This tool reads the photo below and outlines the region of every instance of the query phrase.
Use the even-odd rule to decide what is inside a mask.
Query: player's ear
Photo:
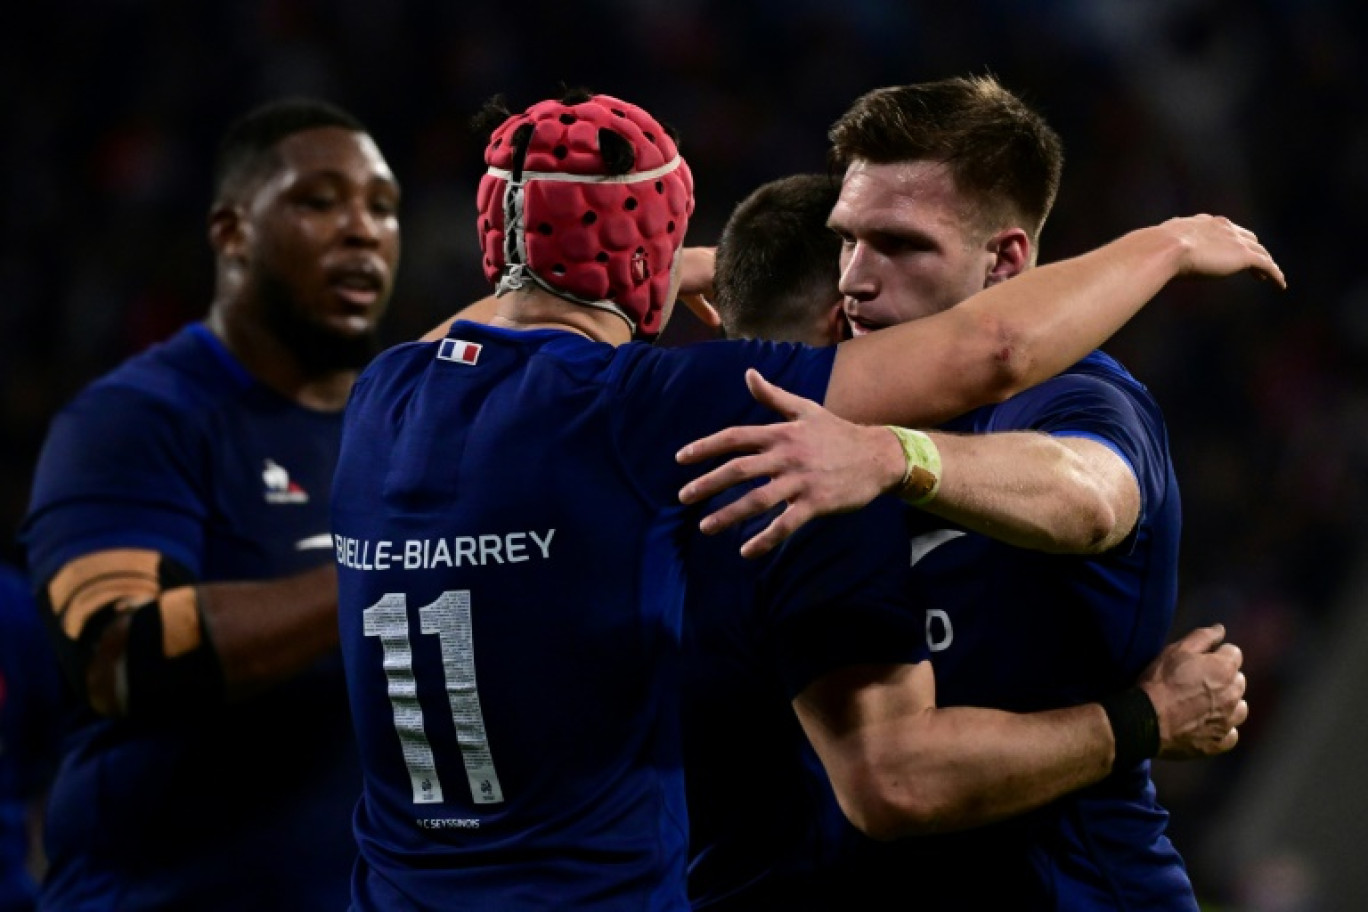
[[[992,286],[1021,273],[1030,265],[1032,258],[1032,247],[1030,238],[1022,228],[1013,227],[997,232],[987,241],[986,248],[993,256],[985,281],[985,287]]]
[[[835,345],[851,337],[849,323],[845,316],[843,302],[839,299],[826,310],[821,322],[820,332],[823,339],[823,345]]]
[[[241,209],[237,206],[227,203],[216,203],[209,213],[208,222],[208,241],[218,257],[229,260],[241,260],[245,256],[246,238],[246,224]]]

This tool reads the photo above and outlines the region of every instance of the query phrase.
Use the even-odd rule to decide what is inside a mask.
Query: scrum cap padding
[[[484,272],[500,293],[521,287],[528,279],[564,298],[617,313],[642,335],[658,334],[670,283],[670,268],[694,207],[692,176],[666,130],[642,109],[610,96],[597,95],[577,104],[545,100],[506,120],[493,133],[484,155],[488,168],[477,193]],[[531,127],[519,162],[520,128]]]

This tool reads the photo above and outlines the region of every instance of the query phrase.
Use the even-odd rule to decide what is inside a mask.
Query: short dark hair
[[[839,183],[826,174],[797,174],[763,184],[735,207],[724,227],[717,245],[714,282],[717,307],[727,336],[797,340],[819,306],[829,305],[838,299],[840,240],[826,225],[839,194]]]
[[[299,132],[322,127],[337,127],[360,133],[369,132],[360,120],[338,106],[321,100],[305,97],[287,97],[268,102],[251,110],[230,125],[220,142],[213,177],[214,197],[216,201],[247,181],[269,171],[278,165],[275,149],[282,140]]]
[[[1020,221],[1038,247],[1039,235],[1058,192],[1063,163],[1063,145],[1059,136],[1038,113],[989,74],[880,88],[862,95],[831,127],[829,159],[835,173],[842,174],[854,160],[885,164],[926,160],[942,162],[950,168],[958,190],[974,200],[980,225],[990,231]]]

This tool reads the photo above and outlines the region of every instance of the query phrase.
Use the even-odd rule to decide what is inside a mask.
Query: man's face
[[[259,315],[308,366],[322,370],[360,368],[375,349],[376,327],[391,295],[400,249],[398,217],[399,188],[386,162],[369,136],[335,126],[302,131],[282,140],[276,149],[281,166],[258,186],[245,203],[247,281],[259,300]]]
[[[985,287],[996,256],[981,233],[973,228],[973,211],[968,200],[957,191],[952,175],[943,163],[925,161],[883,165],[857,161],[848,168],[828,224],[842,237],[840,290],[845,297],[845,311],[854,335],[929,316],[951,307]]]

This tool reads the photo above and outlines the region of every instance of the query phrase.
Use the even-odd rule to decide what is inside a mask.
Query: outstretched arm
[[[1115,766],[1133,760],[1135,733],[1123,726],[1114,731],[1109,712],[1099,703],[1027,715],[977,708],[936,708],[934,674],[928,661],[916,665],[866,666],[836,670],[813,683],[793,701],[796,713],[824,765],[845,815],[864,833],[878,839],[967,828],[1018,814],[1105,778]],[[1248,711],[1239,647],[1220,643],[1225,632],[1219,627],[1199,628],[1165,649],[1139,682],[1152,704],[1158,721],[1158,742],[1143,753],[1179,759],[1214,755],[1233,749]]]

